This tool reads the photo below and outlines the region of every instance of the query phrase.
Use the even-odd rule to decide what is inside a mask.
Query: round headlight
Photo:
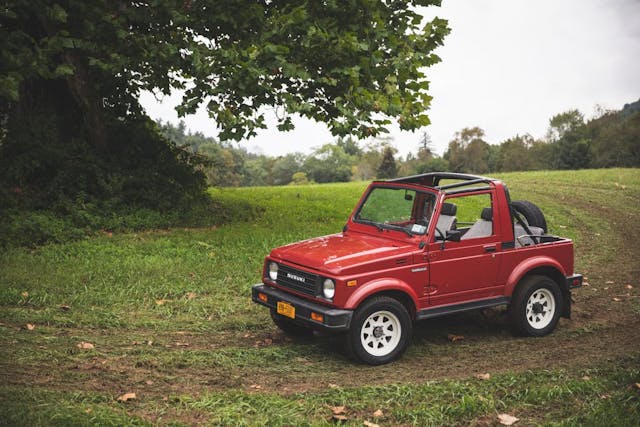
[[[332,299],[334,297],[335,293],[335,283],[330,279],[325,279],[323,283],[323,293],[324,297],[328,299]]]
[[[269,278],[274,281],[278,280],[277,279],[278,273],[278,264],[274,262],[271,262],[269,265]]]

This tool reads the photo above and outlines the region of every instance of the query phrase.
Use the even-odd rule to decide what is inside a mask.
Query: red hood
[[[271,257],[277,259],[286,261],[316,270],[325,271],[335,275],[356,273],[357,267],[374,262],[387,261],[391,258],[395,259],[408,258],[414,245],[410,245],[394,240],[351,232],[325,236],[294,243],[271,250]]]

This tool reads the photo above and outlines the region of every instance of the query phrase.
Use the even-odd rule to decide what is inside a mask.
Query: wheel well
[[[407,310],[412,320],[415,320],[416,309],[413,301],[411,297],[407,294],[401,291],[395,290],[389,290],[376,293],[369,296],[358,305],[362,305],[366,301],[372,298],[382,296],[386,296],[394,299],[400,302]]]
[[[559,288],[563,293],[567,291],[565,277],[560,271],[553,267],[547,266],[535,268],[527,272],[520,280],[518,284],[522,282],[526,278],[533,275],[547,276],[548,277],[555,281]]]

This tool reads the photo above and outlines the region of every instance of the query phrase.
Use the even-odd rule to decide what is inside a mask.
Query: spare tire
[[[547,225],[546,220],[541,210],[536,205],[529,201],[523,200],[514,201],[510,204],[514,210],[520,214],[525,218],[528,225],[541,228],[546,235],[547,231]]]

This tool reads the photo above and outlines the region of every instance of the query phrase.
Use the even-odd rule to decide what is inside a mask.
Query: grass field
[[[271,248],[301,239],[339,231],[367,183],[211,190],[211,196],[228,206],[253,206],[243,220],[207,229],[175,229],[126,234],[110,234],[71,243],[48,245],[36,249],[12,248],[0,254],[0,425],[220,425],[307,425],[332,424],[332,408],[345,406],[346,425],[417,425],[495,425],[501,412],[519,417],[519,425],[640,425],[640,228],[640,169],[616,169],[569,172],[535,172],[498,175],[509,185],[513,199],[529,199],[543,208],[551,233],[573,238],[576,245],[576,271],[586,274],[588,285],[575,293],[573,320],[562,320],[556,333],[540,339],[514,338],[502,312],[494,311],[461,315],[418,323],[409,352],[397,363],[374,368],[357,365],[336,350],[339,341],[327,336],[294,342],[274,328],[265,309],[250,302],[250,286],[259,281],[263,259]],[[122,403],[116,399],[126,393],[136,393],[136,398]],[[463,341],[449,342],[447,334],[464,335]],[[490,380],[475,377],[489,372]]]

